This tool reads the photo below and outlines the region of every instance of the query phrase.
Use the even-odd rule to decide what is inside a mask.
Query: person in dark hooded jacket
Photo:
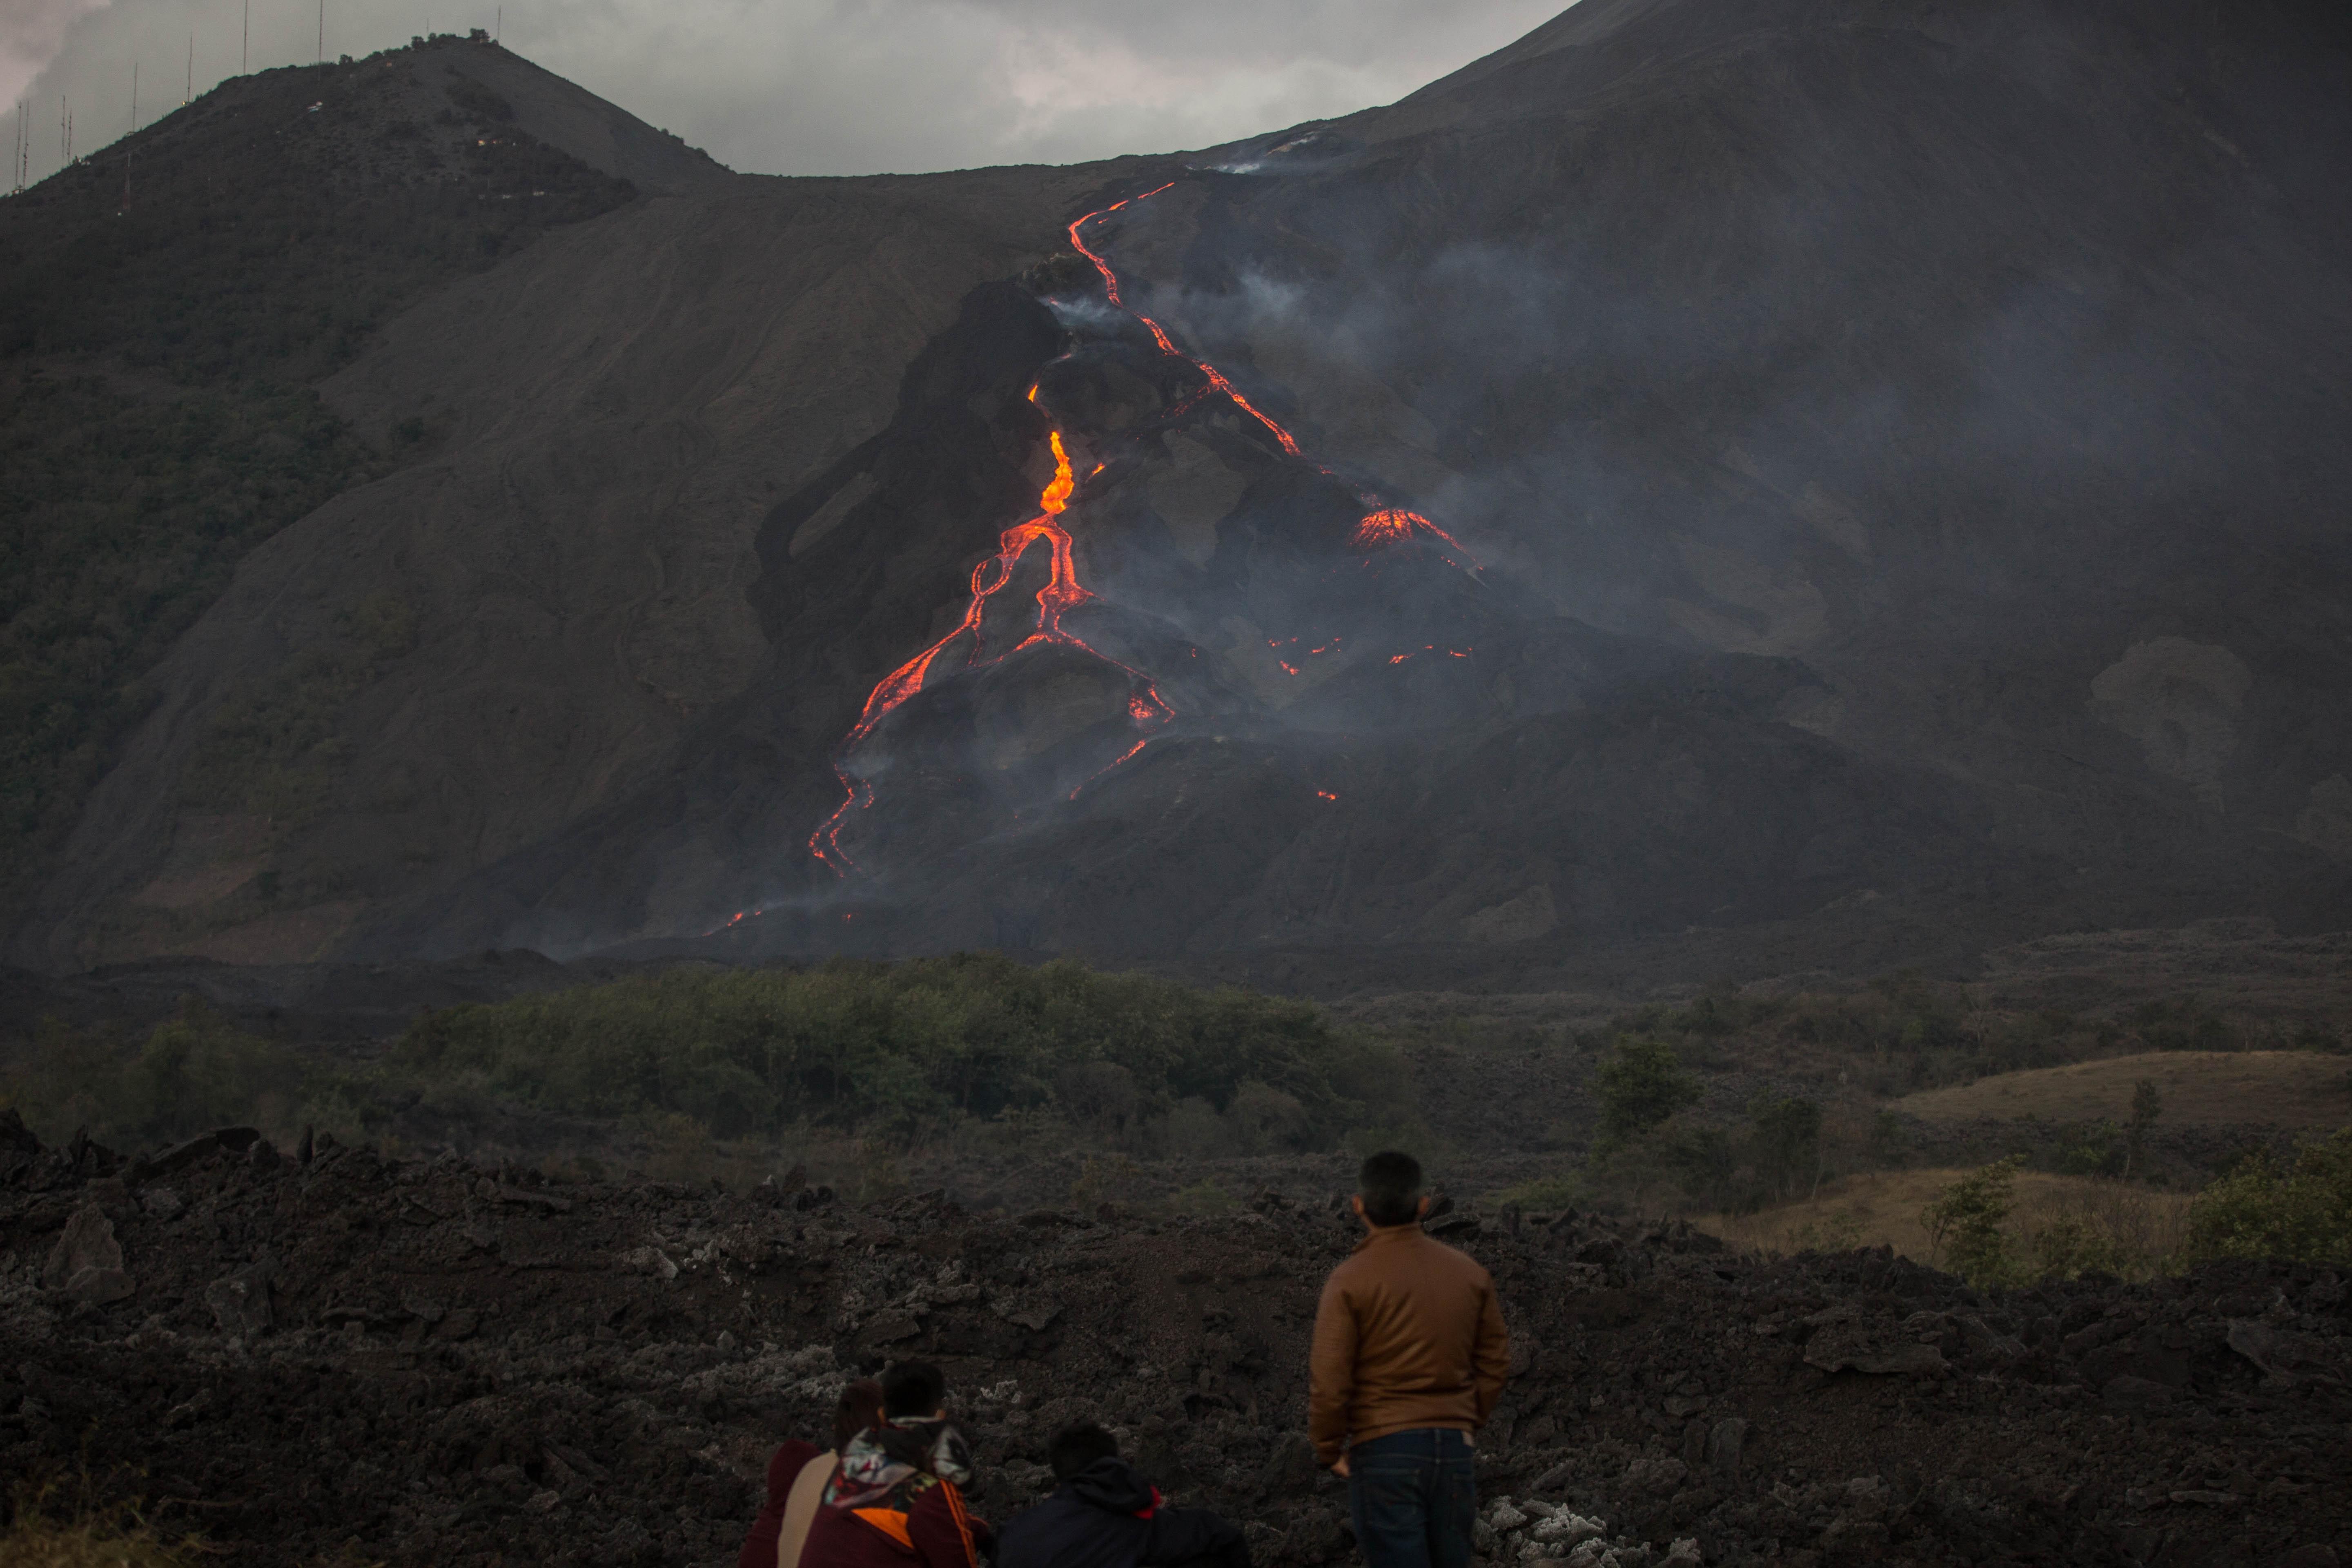
[[[1064,1428],[1049,1441],[1048,1458],[1059,1486],[1045,1501],[1010,1521],[1000,1532],[997,1568],[1249,1568],[1249,1554],[1239,1527],[1205,1510],[1166,1508],[1158,1490],[1119,1454],[1116,1439],[1097,1424],[1084,1423]]]

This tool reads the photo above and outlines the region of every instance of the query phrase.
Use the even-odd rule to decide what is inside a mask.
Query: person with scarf
[[[837,1469],[839,1456],[860,1433],[882,1421],[883,1393],[879,1384],[871,1379],[856,1379],[845,1386],[836,1404],[832,1424],[833,1449],[824,1452],[801,1438],[787,1439],[772,1455],[767,1469],[766,1499],[740,1552],[737,1568],[795,1568],[826,1484]]]
[[[978,1568],[984,1550],[993,1544],[987,1522],[969,1513],[962,1492],[972,1478],[972,1458],[962,1436],[945,1416],[943,1376],[934,1365],[908,1362],[885,1370],[881,1377],[885,1421],[855,1437],[843,1451],[803,1547],[799,1568]]]

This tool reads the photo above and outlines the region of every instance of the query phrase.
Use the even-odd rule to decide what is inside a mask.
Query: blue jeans
[[[1471,1557],[1475,1506],[1475,1458],[1465,1433],[1450,1429],[1426,1428],[1396,1432],[1352,1446],[1349,1451],[1350,1508],[1356,1535],[1369,1568],[1465,1568]]]

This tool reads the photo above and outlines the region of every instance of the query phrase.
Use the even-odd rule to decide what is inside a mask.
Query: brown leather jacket
[[[1328,1279],[1318,1308],[1312,1349],[1309,1431],[1319,1462],[1328,1468],[1350,1445],[1398,1431],[1419,1428],[1475,1429],[1487,1420],[1505,1384],[1508,1360],[1507,1332],[1490,1275],[1469,1257],[1426,1236],[1418,1223],[1373,1230]]]

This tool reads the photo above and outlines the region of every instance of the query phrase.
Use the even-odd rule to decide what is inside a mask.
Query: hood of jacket
[[[1062,1489],[1074,1499],[1107,1511],[1149,1519],[1160,1501],[1158,1492],[1130,1463],[1118,1457],[1098,1459],[1065,1483]]]

